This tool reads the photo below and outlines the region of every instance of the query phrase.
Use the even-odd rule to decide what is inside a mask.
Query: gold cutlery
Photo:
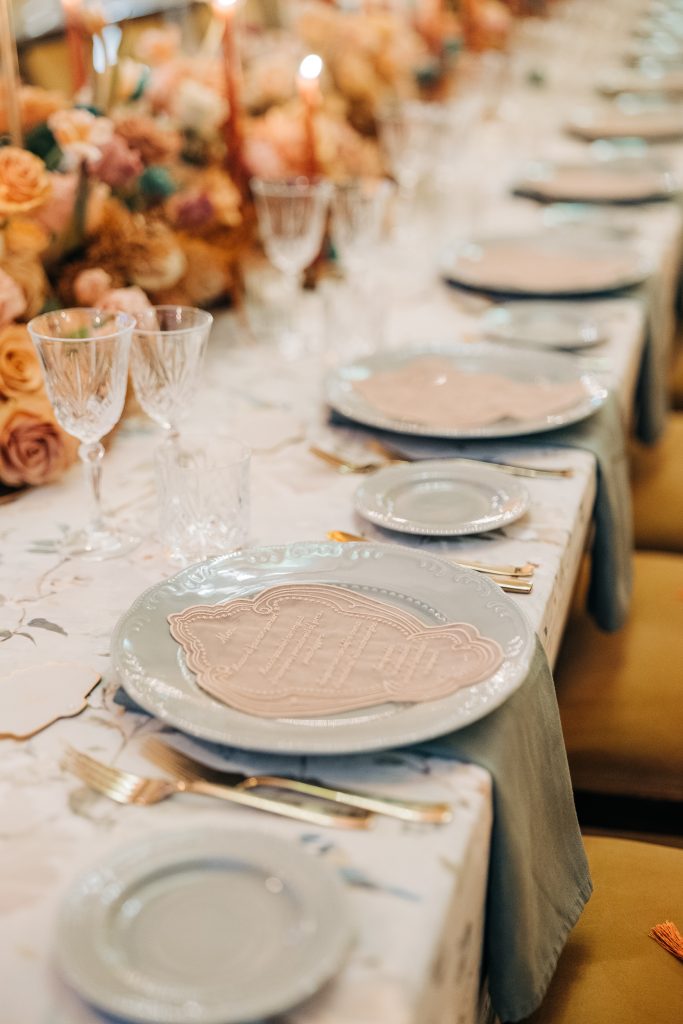
[[[372,821],[372,815],[349,807],[337,809],[330,804],[329,809],[324,811],[257,795],[243,790],[198,779],[177,778],[172,780],[144,777],[104,764],[70,747],[62,765],[90,788],[119,803],[128,804],[153,805],[179,793],[186,792],[216,797],[237,804],[299,820],[311,825],[361,829],[367,828]]]
[[[406,460],[390,459],[384,458],[382,463],[376,461],[368,462],[356,462],[344,458],[332,452],[327,451],[311,444],[309,448],[310,453],[334,468],[341,474],[361,474],[373,472],[387,464],[393,464]]]
[[[511,576],[521,578],[527,578],[533,576],[536,567],[528,562],[521,566],[509,565],[496,565],[474,561],[465,561],[445,555],[446,558],[461,567],[470,569],[490,575]],[[363,535],[358,535],[344,531],[335,530],[327,533],[328,539],[343,542],[360,542],[370,540]]]
[[[274,776],[245,776],[239,773],[212,768],[155,738],[150,738],[144,745],[142,752],[152,762],[176,777],[189,782],[201,779],[214,783],[232,786],[241,791],[262,787],[286,790],[349,807],[353,807],[410,822],[433,823],[446,823],[452,819],[452,810],[447,803],[430,803],[394,799],[370,793],[333,789],[316,779],[304,781]]]
[[[558,477],[563,478],[573,477],[574,472],[572,467],[549,467],[539,468],[496,461],[481,460],[464,456],[449,458],[449,461],[473,464],[496,469],[518,476],[530,478]],[[371,439],[368,443],[368,447],[390,463],[399,462],[415,462],[423,460],[408,456],[384,442],[377,439]]]
[[[518,570],[532,569],[515,575],[494,571],[494,568],[503,568],[490,566],[483,568],[481,563],[467,563],[456,560],[446,554],[438,553],[438,557],[442,557],[461,568],[470,568],[485,575],[507,592],[525,594],[531,593],[533,589],[533,583],[530,578],[533,574],[533,566],[529,563],[521,567],[511,567]],[[370,542],[369,537],[336,530],[327,532],[327,539],[343,543],[352,542]]]

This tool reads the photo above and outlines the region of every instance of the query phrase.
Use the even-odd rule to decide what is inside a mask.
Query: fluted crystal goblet
[[[40,359],[47,392],[57,420],[64,429],[80,441],[79,454],[85,468],[91,493],[93,510],[88,526],[64,538],[64,550],[70,555],[98,560],[121,555],[137,545],[140,538],[117,527],[104,516],[101,503],[101,475],[104,450],[101,439],[111,431],[121,417],[125,401],[130,347],[134,319],[127,314],[95,309],[75,308],[46,313],[31,320],[28,328]]]

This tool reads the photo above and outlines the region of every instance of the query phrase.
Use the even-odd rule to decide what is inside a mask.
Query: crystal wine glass
[[[58,421],[65,430],[80,441],[79,454],[88,475],[94,508],[91,520],[87,528],[65,538],[65,550],[71,555],[100,560],[126,553],[139,543],[139,538],[110,525],[104,517],[100,496],[101,472],[104,449],[100,439],[111,431],[120,418],[125,400],[133,318],[127,314],[94,309],[78,308],[46,313],[32,320],[28,327],[41,362],[47,392]]]
[[[251,186],[255,201],[260,236],[269,260],[291,283],[293,300],[289,307],[289,321],[284,328],[281,347],[285,355],[295,357],[303,353],[303,345],[295,327],[295,309],[302,272],[313,262],[321,247],[325,227],[326,215],[332,192],[331,183],[324,181],[311,181],[303,176],[290,181],[268,181],[261,179],[252,179]]]
[[[353,277],[362,270],[373,247],[380,240],[388,202],[394,190],[394,184],[387,179],[359,178],[336,185],[332,200],[332,215],[331,228],[334,247],[346,271]]]
[[[131,370],[135,393],[144,411],[167,431],[167,438],[178,439],[178,422],[196,390],[213,318],[208,312],[192,307],[166,305],[150,308],[136,317],[131,352]]]

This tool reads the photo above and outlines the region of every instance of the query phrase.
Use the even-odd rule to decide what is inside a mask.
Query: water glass
[[[291,282],[292,300],[287,306],[288,315],[283,324],[281,339],[283,355],[294,358],[305,353],[305,346],[296,325],[296,316],[301,274],[315,259],[321,248],[332,189],[331,183],[324,181],[311,181],[303,176],[294,180],[278,181],[251,179],[251,189],[254,197],[260,236],[268,259]]]
[[[160,536],[170,559],[178,564],[188,564],[237,549],[247,543],[249,526],[250,472],[250,451],[239,442],[222,435],[199,435],[195,434],[167,440],[156,452],[156,468],[159,500]]]
[[[143,410],[166,430],[168,436],[177,436],[179,421],[196,392],[213,317],[207,312],[198,308],[168,305],[153,307],[136,317],[131,354],[131,371],[136,396]]]
[[[60,426],[80,440],[79,454],[86,471],[92,498],[93,511],[89,525],[84,529],[67,536],[64,542],[65,554],[99,560],[126,553],[139,543],[139,537],[115,527],[104,516],[101,504],[101,473],[104,448],[100,439],[111,431],[121,417],[125,401],[130,347],[134,319],[127,314],[84,308],[74,308],[44,314],[33,319],[28,328],[40,359],[47,392]]]
[[[396,188],[388,179],[358,178],[336,185],[331,204],[332,213],[331,228],[333,244],[345,270],[352,275],[362,270],[374,247],[380,239],[385,221],[388,202]]]

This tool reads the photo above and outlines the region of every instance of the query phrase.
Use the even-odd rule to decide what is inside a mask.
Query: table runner
[[[628,616],[632,585],[633,528],[628,466],[623,425],[616,395],[611,391],[604,405],[589,418],[570,426],[542,434],[526,435],[510,439],[515,445],[554,448],[575,447],[590,451],[595,456],[597,464],[597,489],[593,515],[595,529],[592,550],[591,578],[588,597],[588,606],[598,625],[607,632],[621,628]],[[390,446],[399,452],[417,459],[450,458],[463,455],[481,459],[496,459],[489,442],[483,441],[458,442],[373,431],[332,412],[329,422],[372,434],[380,433]],[[523,453],[511,457],[510,461],[523,460]]]

